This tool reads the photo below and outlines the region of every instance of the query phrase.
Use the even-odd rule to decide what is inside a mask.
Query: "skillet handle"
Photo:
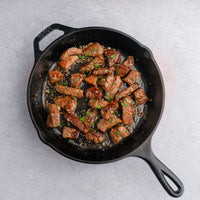
[[[37,62],[37,61],[43,52],[43,51],[40,50],[39,46],[39,42],[46,36],[54,30],[58,30],[63,31],[65,35],[74,31],[76,29],[71,27],[70,27],[59,24],[53,24],[49,26],[40,33],[38,34],[34,40],[33,44],[34,48],[35,62]]]
[[[159,181],[162,185],[166,192],[173,197],[179,197],[183,194],[184,190],[184,186],[183,184],[177,176],[160,161],[154,154],[151,147],[151,141],[149,144],[144,147],[147,149],[144,149],[143,153],[138,156],[139,157],[146,161],[153,171]],[[177,189],[178,190],[174,190],[170,185],[170,182],[166,179],[166,177],[169,179],[176,185]]]

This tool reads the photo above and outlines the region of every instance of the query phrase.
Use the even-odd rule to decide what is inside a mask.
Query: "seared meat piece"
[[[126,97],[121,100],[122,112],[122,118],[123,124],[130,125],[133,123],[133,115],[135,115],[136,114],[134,104],[133,106],[133,101],[131,97],[129,96],[127,97]]]
[[[95,87],[91,87],[87,89],[86,92],[86,98],[95,99],[101,99],[102,97],[102,93],[100,89]]]
[[[48,127],[58,127],[60,124],[60,106],[56,106],[55,104],[48,104],[48,108],[49,114],[48,114],[46,123]]]
[[[86,79],[85,77],[85,80],[89,85],[93,85],[91,86],[97,87],[97,83],[98,77],[97,76],[92,74],[93,75],[89,75]]]
[[[123,90],[117,93],[115,97],[116,101],[118,101],[122,98],[128,96],[136,90],[137,90],[139,86],[138,83],[134,83],[134,84]]]
[[[101,99],[97,100],[98,99],[90,99],[88,104],[90,107],[100,109],[104,107],[108,104],[108,102]]]
[[[76,74],[72,74],[71,77],[71,87],[75,88],[79,88],[79,87],[81,84],[83,80],[84,76],[83,74],[79,73],[74,73]]]
[[[111,101],[109,104],[101,109],[101,114],[103,118],[108,119],[112,116],[114,111],[118,109],[119,106],[117,102],[115,101]]]
[[[95,121],[99,119],[99,117],[97,109],[91,108],[89,108],[86,113],[85,118],[85,123],[88,127],[92,127],[90,126],[94,125]]]
[[[68,70],[72,64],[73,65],[78,59],[78,56],[74,55],[70,56],[66,59],[58,62],[58,65],[64,70]]]
[[[104,50],[104,49],[105,48],[98,43],[96,42],[90,45],[84,49],[83,54],[86,55],[90,56],[95,57],[96,55],[103,54]]]
[[[128,59],[123,62],[117,66],[116,71],[119,75],[121,77],[125,76],[130,70],[133,66],[134,64],[134,58],[131,56],[129,56]]]
[[[106,94],[104,98],[108,99],[109,100],[114,99],[114,95],[118,92],[121,87],[122,83],[122,81],[119,75],[118,74],[115,78],[115,79],[112,85],[110,90],[106,92]]]
[[[104,60],[103,55],[97,55],[88,65],[84,66],[82,66],[80,70],[82,73],[86,73],[104,65]]]
[[[50,82],[53,84],[58,82],[62,80],[63,79],[63,75],[60,71],[56,70],[55,71],[49,70],[49,74]]]
[[[115,68],[113,67],[103,67],[101,68],[100,68],[96,70],[93,71],[93,74],[97,75],[101,75],[112,74],[115,70]]]
[[[69,96],[64,96],[66,97],[60,96],[58,98],[54,100],[55,104],[60,106],[61,108],[65,108],[66,111],[70,113],[72,113],[75,109],[77,105],[77,101],[72,98]]]
[[[103,132],[105,132],[110,128],[118,124],[118,123],[122,123],[122,120],[115,115],[112,115],[109,120],[103,119],[105,118],[100,119],[100,120],[97,124],[97,128]]]
[[[119,53],[120,52],[113,49],[109,49],[107,50],[106,50],[104,54],[108,59],[108,64],[110,67],[115,65],[116,63],[120,63],[121,58],[121,54]]]
[[[136,71],[137,70],[133,70],[129,72],[129,73],[123,80],[129,84],[130,85],[134,84],[139,78],[140,76],[140,72]]]
[[[72,114],[68,113],[66,113],[64,117],[66,117],[64,118],[74,126],[80,130],[81,132],[86,133],[90,130],[89,129],[84,123],[85,122],[82,122],[79,118]]]
[[[55,88],[57,91],[57,92],[71,96],[77,97],[79,98],[84,96],[83,94],[83,90],[69,87],[68,86],[56,85]]]
[[[136,105],[139,106],[137,105],[141,105],[145,103],[146,103],[147,99],[147,97],[144,90],[141,88],[139,89],[133,93],[133,94],[135,101]]]
[[[62,134],[63,138],[70,138],[74,139],[78,138],[78,134],[79,135],[77,130],[75,129],[74,129],[67,127],[63,127],[63,133]]]
[[[74,47],[72,47],[68,49],[63,52],[60,57],[60,60],[66,60],[69,56],[74,55],[82,54],[83,53],[82,49]]]
[[[91,140],[92,140],[96,143],[100,143],[104,141],[105,137],[106,136],[102,133],[94,129],[90,129],[85,135],[86,139]]]
[[[121,139],[130,135],[130,133],[126,128],[125,126],[119,125],[118,126],[112,129],[109,134],[110,134],[110,136],[114,144],[115,144],[119,143]]]
[[[104,90],[105,91],[109,91],[110,90],[114,80],[115,80],[115,78],[113,74],[111,74],[107,75],[104,79],[103,77],[98,83]]]

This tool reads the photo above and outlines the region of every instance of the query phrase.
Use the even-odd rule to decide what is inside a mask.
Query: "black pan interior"
[[[56,150],[64,155],[73,159],[85,162],[106,162],[118,159],[128,154],[134,150],[145,141],[148,136],[150,136],[159,119],[163,104],[163,86],[159,71],[149,51],[134,40],[128,36],[117,31],[101,28],[84,28],[76,31],[68,35],[62,37],[50,45],[45,51],[39,61],[36,63],[30,79],[28,91],[28,101],[31,114],[40,137],[43,141],[51,146]],[[142,73],[141,74],[140,87],[144,88],[149,99],[153,101],[148,101],[143,109],[146,116],[146,119],[138,117],[137,123],[134,124],[135,129],[133,129],[132,133],[129,137],[125,139],[119,144],[110,146],[110,141],[108,135],[104,146],[96,145],[92,142],[86,142],[83,138],[83,142],[64,139],[61,136],[61,130],[57,129],[48,128],[45,123],[48,114],[44,102],[46,98],[44,91],[48,75],[48,70],[53,67],[58,60],[61,53],[66,49],[75,45],[85,45],[91,42],[96,42],[96,41],[102,44],[106,47],[114,48],[120,51],[124,57],[131,55],[135,58],[135,68]],[[77,108],[78,114],[84,105],[80,104],[82,106]]]

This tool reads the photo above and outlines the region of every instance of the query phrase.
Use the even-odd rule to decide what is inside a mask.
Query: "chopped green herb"
[[[128,101],[128,98],[126,96],[125,100]]]
[[[74,42],[74,46],[77,48],[78,48],[76,44]]]
[[[117,71],[114,73],[118,74],[118,71]]]
[[[133,77],[132,79],[134,82],[135,78],[135,77]]]
[[[94,53],[94,51],[98,51],[98,48],[96,46],[93,51]]]
[[[67,126],[70,127],[70,123],[67,123]]]
[[[73,139],[69,139],[69,142],[73,141],[71,140]]]
[[[129,132],[127,128],[126,131],[127,132]]]
[[[64,84],[62,85],[67,86],[68,84],[68,82],[64,82]]]
[[[60,81],[57,83],[60,85],[62,85],[62,82]]]
[[[90,68],[86,68],[82,71],[88,71],[89,69]]]
[[[102,142],[102,146],[105,146],[105,144],[106,143]]]
[[[56,104],[57,107],[59,104]]]
[[[97,70],[99,66],[99,64],[94,64],[95,69]]]
[[[79,59],[84,59],[84,57],[83,57],[79,55],[78,54]]]
[[[90,116],[90,112],[88,111],[86,112],[87,116]]]
[[[61,125],[59,123],[55,123],[56,127],[57,126]]]
[[[110,56],[113,60],[115,58],[115,54],[113,54]]]
[[[77,78],[76,81],[79,81],[80,79],[81,78]]]
[[[97,109],[101,109],[101,108],[100,104],[99,104],[95,106]]]
[[[91,50],[85,55],[85,59],[86,58],[90,55],[91,51]]]
[[[117,85],[116,81],[115,83],[114,81],[114,85]]]
[[[54,89],[52,89],[51,92],[52,96],[54,93]]]
[[[99,119],[95,120],[94,124],[97,124],[98,120]]]
[[[121,104],[122,106],[127,107],[127,106],[128,105],[123,102],[121,102]]]
[[[62,126],[63,125],[59,125],[60,129]]]
[[[134,59],[138,62],[138,58]]]
[[[94,102],[96,100],[94,99],[91,101]]]
[[[116,131],[116,135],[121,135],[119,131]]]
[[[71,95],[71,98],[75,100],[75,97]]]
[[[103,90],[104,89],[100,88],[101,92],[103,92]]]
[[[113,120],[109,123],[113,124],[114,122],[114,120]]]
[[[112,99],[111,95],[109,95],[108,99],[109,103]]]
[[[101,74],[99,77],[100,81],[101,80],[103,76]]]
[[[135,101],[133,101],[133,105],[135,105]]]
[[[84,116],[79,119],[83,122],[85,122],[85,116]]]
[[[66,90],[68,87],[69,86],[65,86]]]
[[[149,100],[148,96],[147,98],[147,102]]]

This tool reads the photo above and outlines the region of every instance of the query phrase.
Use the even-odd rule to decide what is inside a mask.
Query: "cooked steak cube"
[[[98,68],[98,69],[93,71],[93,74],[96,75],[101,75],[112,74],[115,70],[115,68],[113,67],[100,67],[102,68]]]
[[[100,143],[104,141],[105,137],[106,136],[102,133],[94,129],[90,129],[85,135],[86,139],[91,140],[92,140],[96,143]]]
[[[76,74],[72,74],[71,77],[71,87],[75,88],[79,88],[79,87],[81,84],[83,80],[84,76],[83,74],[79,73],[74,73]]]
[[[77,97],[79,98],[84,96],[83,94],[83,90],[69,87],[68,86],[56,85],[55,88],[57,92],[71,96]]]
[[[134,83],[134,84],[127,88],[117,93],[115,97],[116,101],[118,101],[124,97],[128,96],[136,90],[137,90],[139,86],[138,83]]]
[[[64,117],[66,117],[64,118],[74,126],[80,130],[81,132],[86,133],[90,130],[89,129],[84,123],[85,122],[82,122],[79,118],[72,114],[68,113],[66,113]]]
[[[109,91],[110,90],[114,80],[115,80],[115,78],[113,74],[111,74],[107,75],[104,79],[103,77],[98,83],[103,89],[105,91]]]
[[[88,83],[88,84],[93,86],[96,87],[97,87],[97,83],[98,77],[96,75],[93,74],[89,75],[89,76],[85,78],[86,83]]]
[[[134,64],[134,58],[131,56],[129,56],[128,59],[123,62],[117,66],[116,71],[119,75],[121,77],[125,76],[130,70],[133,66]]]
[[[104,54],[107,58],[108,60],[108,64],[110,67],[115,65],[116,63],[120,63],[121,58],[121,54],[119,53],[120,52],[113,49],[109,49],[107,50],[106,50]]]
[[[137,105],[141,105],[145,103],[146,103],[147,99],[147,97],[144,90],[141,88],[137,90],[133,93],[133,94],[135,101],[136,105],[139,106]]]
[[[55,104],[48,104],[48,108],[49,114],[48,114],[46,123],[48,127],[58,127],[60,124],[60,106],[56,106]]]
[[[63,75],[60,71],[56,70],[55,71],[49,70],[49,74],[50,82],[53,84],[58,82],[62,80],[63,79]]]
[[[136,113],[135,108],[133,104],[133,99],[129,96],[127,97],[126,97],[121,100],[122,112],[122,118],[123,124],[130,125],[132,125],[133,121],[133,115],[137,114]]]
[[[129,84],[129,85],[133,85],[139,78],[140,76],[140,72],[136,71],[137,70],[133,70],[129,72],[129,73],[123,80]]]
[[[67,59],[69,56],[74,55],[78,55],[83,53],[82,49],[74,47],[72,47],[68,49],[63,52],[60,57],[60,61],[61,59],[62,61]]]
[[[103,54],[104,50],[104,47],[99,44],[100,43],[94,42],[96,43],[91,44],[85,48],[83,54],[86,55],[90,56],[95,57],[96,55]]]
[[[101,99],[97,100],[99,99],[90,99],[88,104],[90,107],[100,109],[106,106],[109,102],[105,101]]]
[[[112,85],[110,90],[106,92],[106,94],[104,98],[108,99],[110,101],[112,99],[114,99],[114,95],[118,92],[121,87],[122,83],[122,81],[119,75],[118,74],[115,78],[115,79]]]
[[[63,127],[63,133],[62,134],[63,138],[70,138],[74,139],[78,138],[79,133],[78,132],[76,129],[74,129],[67,127]]]
[[[101,113],[102,117],[106,119],[111,119],[109,118],[113,115],[114,111],[116,111],[117,110],[119,106],[117,102],[115,101],[111,101],[109,104],[101,109]]]
[[[97,109],[91,108],[89,108],[86,113],[85,118],[85,124],[89,127],[93,126],[95,123],[95,121],[99,119],[99,117]]]
[[[102,93],[100,89],[95,87],[91,87],[87,89],[86,92],[86,98],[95,99],[101,99],[102,97]]]
[[[125,126],[119,125],[118,126],[112,129],[109,134],[110,134],[110,136],[114,144],[115,144],[119,143],[121,139],[130,135],[130,133],[126,128]]]
[[[67,70],[71,67],[69,66],[71,66],[78,60],[78,56],[74,55],[70,56],[66,59],[58,62],[58,64],[62,69],[66,71]]]
[[[80,70],[82,73],[86,73],[95,69],[96,68],[100,67],[104,65],[104,60],[103,55],[97,55],[88,65],[82,66]]]
[[[100,119],[100,120],[97,124],[97,128],[103,132],[105,132],[110,128],[120,123],[122,123],[121,119],[114,115],[108,120],[104,119],[105,118]]]

